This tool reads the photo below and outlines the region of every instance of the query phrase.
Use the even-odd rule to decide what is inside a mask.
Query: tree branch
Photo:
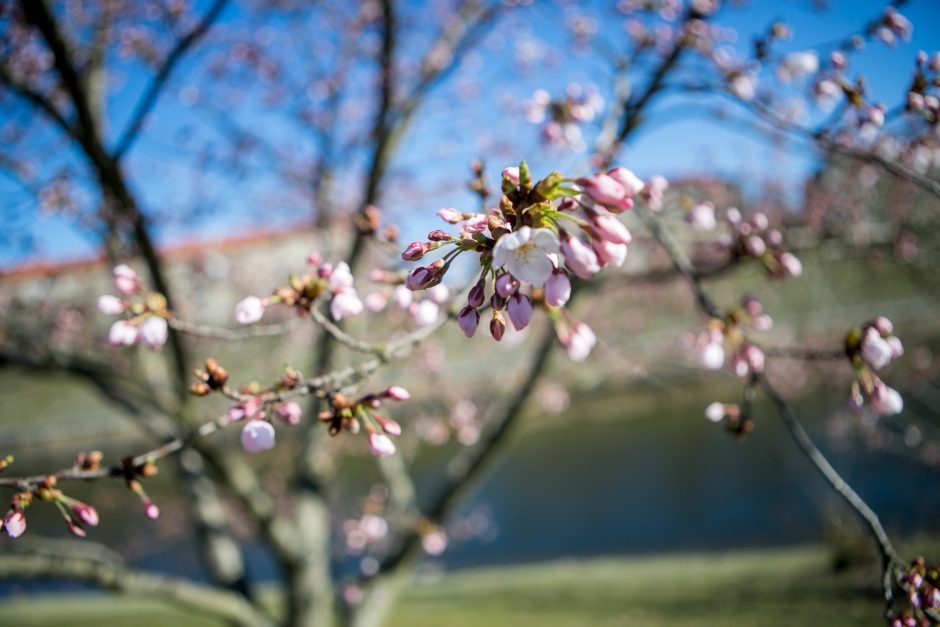
[[[208,31],[213,23],[225,7],[229,0],[215,0],[201,21],[191,30],[178,40],[176,44],[162,63],[159,70],[148,86],[146,91],[136,106],[126,129],[122,134],[113,152],[113,158],[118,162],[136,140],[147,116],[151,112],[157,101],[161,92],[178,64],[185,56],[186,52],[198,42]]]
[[[14,548],[12,553],[0,555],[0,580],[59,579],[87,582],[120,593],[137,595],[150,599],[160,599],[197,612],[217,617],[245,627],[264,627],[273,625],[269,619],[239,595],[196,583],[185,579],[160,576],[124,566],[120,563],[103,558],[63,551],[61,545],[48,552],[21,552]]]

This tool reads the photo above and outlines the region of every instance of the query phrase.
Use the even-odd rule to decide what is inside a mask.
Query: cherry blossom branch
[[[91,583],[115,592],[162,600],[245,627],[266,627],[274,624],[271,620],[238,594],[196,583],[188,579],[160,576],[129,567],[101,556],[90,555],[86,552],[69,552],[57,543],[48,550],[23,551],[13,548],[12,552],[0,555],[0,580],[49,579],[64,579]]]
[[[895,550],[877,515],[840,475],[816,446],[795,414],[791,406],[773,386],[766,375],[761,375],[759,379],[764,392],[776,407],[781,418],[797,445],[835,492],[841,496],[863,521],[877,544],[882,562],[882,585],[886,607],[886,616],[890,616],[893,599],[895,572],[897,567],[902,567],[904,563]]]
[[[216,0],[197,25],[178,40],[161,65],[159,70],[148,86],[146,91],[135,107],[131,119],[112,153],[115,160],[119,161],[126,152],[134,143],[147,117],[155,105],[165,85],[178,64],[185,56],[188,50],[196,44],[208,31],[227,4],[229,0]]]

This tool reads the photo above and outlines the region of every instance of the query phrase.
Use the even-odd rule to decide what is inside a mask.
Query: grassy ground
[[[726,627],[759,625],[763,627],[822,624],[832,627],[855,625],[882,625],[875,568],[855,568],[833,573],[831,548],[803,547],[763,551],[570,561],[525,566],[473,570],[419,581],[399,600],[387,624],[393,627],[522,627],[658,625],[673,627],[719,625]],[[89,627],[93,625],[133,625],[137,627],[155,627],[164,625],[208,627],[217,623],[167,609],[150,600],[85,596],[22,598],[0,603],[0,623],[21,626]]]

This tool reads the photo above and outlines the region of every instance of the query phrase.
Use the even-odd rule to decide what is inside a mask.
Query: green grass
[[[719,625],[726,627],[759,625],[763,627],[822,624],[832,627],[856,625],[882,625],[876,567],[856,567],[837,573],[832,570],[832,548],[799,547],[772,550],[554,562],[522,566],[471,570],[434,578],[426,576],[415,582],[395,605],[387,624],[391,627],[529,627],[660,625],[672,627]],[[30,626],[83,627],[132,624],[136,627],[155,627],[165,625],[207,627],[218,623],[172,610],[153,601],[122,597],[64,595],[59,597],[23,597],[0,604],[4,624]]]

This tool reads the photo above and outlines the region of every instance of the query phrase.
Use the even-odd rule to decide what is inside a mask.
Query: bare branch
[[[227,4],[228,0],[215,0],[201,21],[191,30],[179,39],[174,47],[167,56],[136,106],[126,129],[122,134],[113,153],[113,158],[118,162],[136,140],[147,116],[156,104],[160,94],[179,62],[184,58],[187,51],[199,41],[207,32]]]
[[[88,582],[116,592],[171,602],[178,606],[223,619],[244,627],[271,626],[272,622],[241,596],[212,587],[198,584],[186,579],[161,576],[128,567],[109,559],[89,555],[85,552],[66,552],[60,544],[47,551],[21,551],[14,547],[10,553],[0,555],[0,580],[59,579]]]

